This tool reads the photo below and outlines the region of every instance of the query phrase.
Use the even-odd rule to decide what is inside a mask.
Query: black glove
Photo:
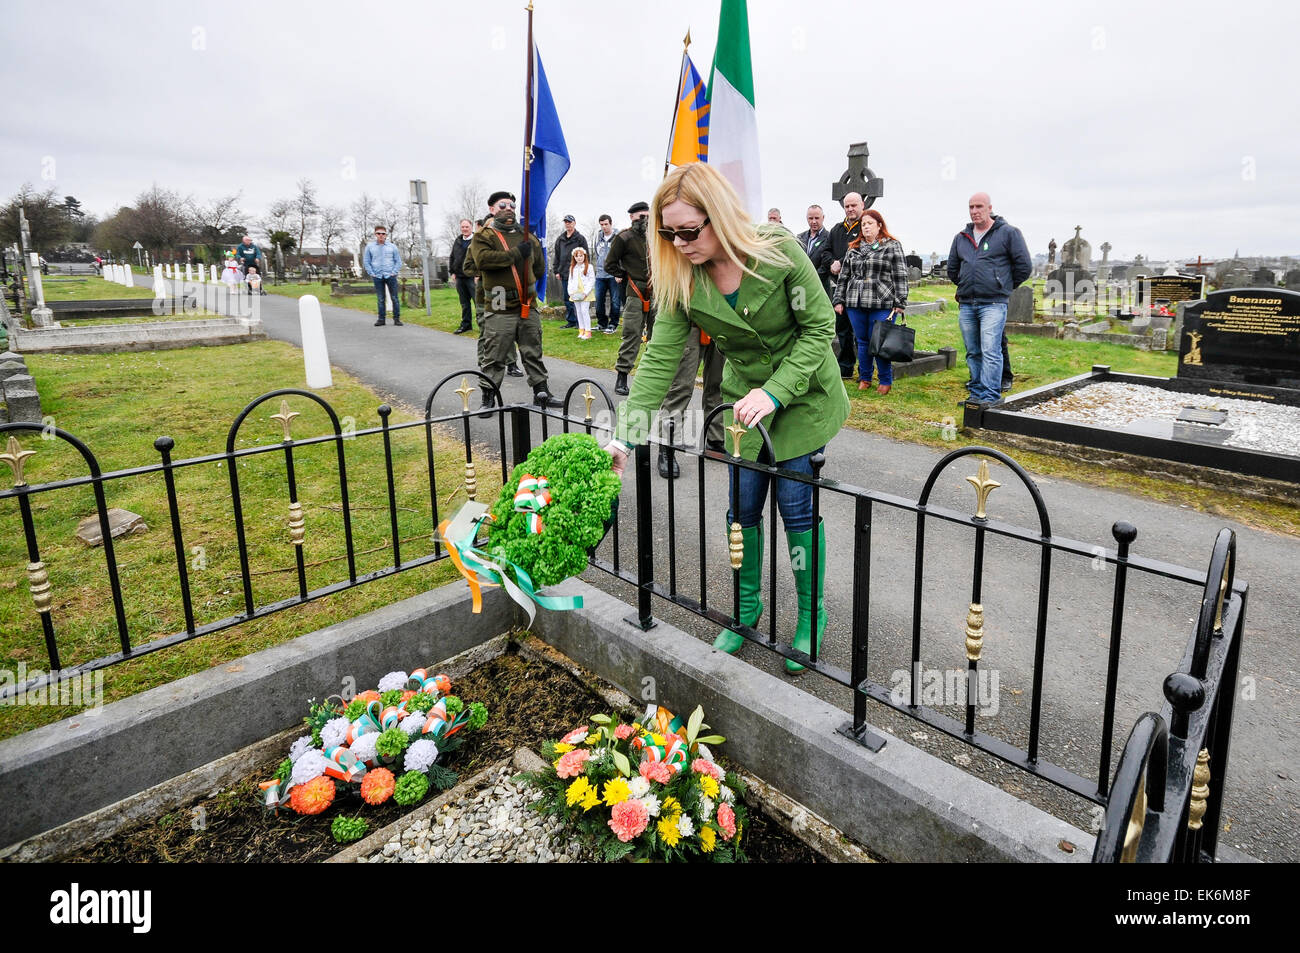
[[[511,250],[511,257],[516,264],[522,265],[528,258],[529,247],[527,243],[522,243]]]

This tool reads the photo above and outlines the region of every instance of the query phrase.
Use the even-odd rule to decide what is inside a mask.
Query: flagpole
[[[535,56],[533,46],[533,3],[529,0],[527,7],[528,16],[526,100],[524,140],[524,164],[522,210],[522,223],[526,239],[529,234],[530,184],[530,168],[533,157],[532,150],[534,67]]]
[[[671,154],[676,124],[676,118],[682,92],[682,81],[685,71],[689,45],[691,40],[688,26],[688,31],[684,38],[684,44],[681,63],[679,67],[679,83],[670,121],[670,131],[666,153],[663,173],[665,178],[669,170]]]

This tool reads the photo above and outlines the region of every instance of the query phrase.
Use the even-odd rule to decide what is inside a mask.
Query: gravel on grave
[[[1123,427],[1144,420],[1173,421],[1185,406],[1212,407],[1228,412],[1226,425],[1234,431],[1223,445],[1277,454],[1300,456],[1300,407],[1271,404],[1267,402],[1182,393],[1130,383],[1099,382],[1022,409],[1025,414],[1080,422],[1098,426]]]
[[[535,862],[569,863],[598,861],[599,855],[566,832],[560,818],[536,813],[527,806],[541,796],[541,791],[512,780],[518,769],[505,764],[484,787],[442,807],[433,817],[417,820],[377,851],[357,859],[356,863]]]

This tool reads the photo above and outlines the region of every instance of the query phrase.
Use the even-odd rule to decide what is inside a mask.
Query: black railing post
[[[390,519],[390,526],[392,537],[394,568],[400,568],[401,564],[399,534],[391,446],[391,439],[389,427],[389,420],[392,410],[391,406],[385,403],[378,406],[378,413],[381,419],[384,449]]]
[[[667,482],[667,517],[669,573],[669,593],[674,599],[677,595],[676,580],[676,558],[675,503],[674,486],[676,481],[672,476],[673,469],[676,465],[674,453],[675,425],[671,416],[666,422],[667,452],[669,478]]]
[[[853,595],[851,680],[853,684],[853,720],[839,731],[874,751],[879,751],[885,744],[884,738],[866,727],[866,699],[865,684],[868,680],[868,656],[870,613],[870,575],[872,502],[869,496],[860,495],[855,498],[853,549]]]
[[[194,634],[195,628],[187,566],[187,557],[183,542],[171,457],[174,440],[168,436],[162,436],[156,439],[154,446],[162,455],[163,471],[173,532],[173,537],[187,633]]]
[[[637,615],[625,617],[626,621],[645,631],[656,625],[651,612],[651,599],[654,576],[652,529],[650,448],[648,443],[642,443],[634,449],[634,463],[636,478],[637,558]]]
[[[1111,626],[1108,664],[1098,780],[1098,793],[1103,797],[1108,794],[1108,788],[1114,725],[1114,715],[1120,654],[1129,549],[1137,534],[1136,528],[1127,522],[1119,521],[1112,526],[1112,533],[1118,544]]]
[[[515,467],[524,462],[531,450],[531,431],[529,411],[520,407],[510,408],[511,422],[512,455]]]

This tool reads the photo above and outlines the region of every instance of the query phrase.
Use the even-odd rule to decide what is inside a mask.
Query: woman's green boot
[[[761,523],[755,526],[741,529],[743,540],[743,561],[739,571],[739,621],[743,624],[752,627],[756,625],[764,609],[760,597],[763,548],[763,534]],[[735,654],[744,643],[744,637],[728,629],[723,629],[713,642],[713,647],[729,654]]]
[[[794,533],[786,532],[788,548],[797,591],[798,607],[796,631],[792,644],[795,649],[810,654],[810,636],[813,599],[815,594],[817,610],[817,647],[819,652],[827,620],[823,595],[827,564],[826,558],[824,520],[817,532],[817,578],[813,578],[812,553],[813,530]],[[801,674],[806,668],[788,659],[784,663],[789,674]]]

